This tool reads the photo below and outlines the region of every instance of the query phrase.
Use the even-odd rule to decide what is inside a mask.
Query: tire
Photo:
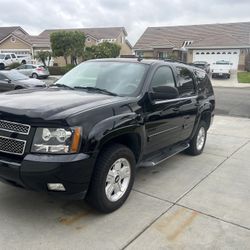
[[[32,79],[33,78],[37,79],[38,77],[39,76],[35,73],[33,73],[32,75]]]
[[[202,153],[206,142],[207,134],[207,123],[204,121],[200,121],[199,125],[196,132],[194,136],[190,142],[190,147],[185,151],[189,154],[194,156],[199,155]],[[200,136],[203,134],[203,141],[201,141],[202,140]],[[198,140],[200,140],[200,143],[201,144],[198,144]]]
[[[119,144],[113,144],[104,149],[100,154],[97,160],[96,164],[86,199],[89,204],[99,211],[103,213],[109,213],[114,211],[121,207],[128,197],[131,191],[134,182],[135,172],[135,167],[136,163],[134,155],[130,149],[123,145]],[[120,177],[122,172],[116,171],[116,169],[125,171],[123,174],[125,178]],[[118,163],[119,160],[122,164]]]

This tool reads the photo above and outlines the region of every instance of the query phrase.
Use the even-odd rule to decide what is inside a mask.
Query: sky
[[[128,33],[128,39],[133,46],[148,26],[158,26],[181,25],[212,23],[235,22],[250,21],[250,0],[244,0],[170,0],[87,0],[34,0],[30,1],[26,0],[0,0],[0,26],[20,26],[26,30],[30,35],[37,35],[45,29],[62,28],[78,28],[122,26],[125,27]]]

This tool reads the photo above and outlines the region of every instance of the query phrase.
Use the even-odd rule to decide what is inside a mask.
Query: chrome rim
[[[106,196],[107,197],[109,201],[114,202],[118,201],[125,193],[129,185],[130,180],[131,176],[131,166],[128,160],[124,158],[120,158],[113,163],[107,175],[106,182],[105,190]]]
[[[203,148],[205,141],[206,134],[205,129],[204,127],[201,127],[198,133],[197,138],[196,144],[197,150],[201,150]]]

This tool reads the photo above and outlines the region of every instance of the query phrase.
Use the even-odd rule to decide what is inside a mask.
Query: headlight
[[[81,141],[81,128],[79,127],[74,127],[76,128],[71,128],[67,129],[63,128],[37,128],[33,142],[31,151],[34,153],[45,153],[58,154],[77,153],[79,149]]]

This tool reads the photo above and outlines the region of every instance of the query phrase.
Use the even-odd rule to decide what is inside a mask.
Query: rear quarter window
[[[197,87],[199,93],[202,94],[202,93],[207,95],[209,94],[213,94],[213,90],[211,82],[208,76],[205,72],[197,70],[194,70],[194,74],[196,79]]]

